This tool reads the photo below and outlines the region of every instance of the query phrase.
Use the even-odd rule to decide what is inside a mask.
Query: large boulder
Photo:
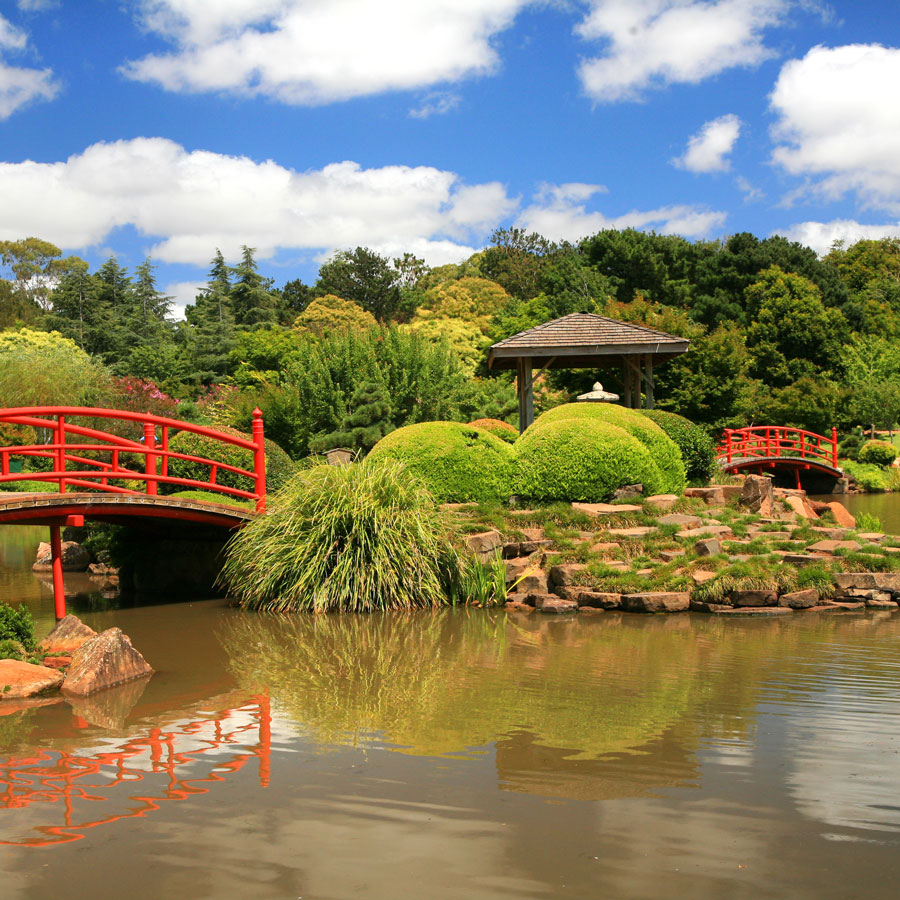
[[[680,612],[688,610],[690,605],[690,592],[648,592],[623,595],[621,599],[622,608],[630,612],[654,613],[667,612]]]
[[[90,553],[78,543],[73,541],[64,541],[61,545],[63,571],[80,572],[86,571],[91,561]],[[39,545],[33,571],[50,571],[52,567],[52,560],[51,545],[45,541]]]
[[[67,615],[56,624],[55,628],[39,643],[39,649],[45,653],[63,653],[70,654],[97,635],[95,631],[82,623],[75,615]]]
[[[754,475],[747,475],[744,481],[739,501],[740,505],[753,513],[768,517],[774,514],[774,496],[772,480],[766,476]]]
[[[80,647],[73,655],[72,662],[62,687],[65,694],[82,696],[152,674],[153,670],[139,652],[133,647],[129,638],[118,628],[112,628],[103,632]]]
[[[0,700],[9,700],[27,698],[53,690],[57,689],[62,685],[64,676],[55,670],[17,660],[3,659],[0,663]]]

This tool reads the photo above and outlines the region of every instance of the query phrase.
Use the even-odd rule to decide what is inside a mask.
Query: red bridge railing
[[[41,442],[28,445],[0,447],[0,485],[24,481],[55,482],[61,494],[72,488],[93,491],[142,496],[158,494],[160,485],[171,485],[181,489],[198,489],[255,502],[257,511],[264,512],[266,503],[265,453],[262,413],[254,409],[251,440],[194,424],[144,413],[85,407],[0,408],[0,424],[27,426],[36,429]],[[244,469],[219,460],[175,452],[169,449],[170,436],[181,431],[201,435],[223,444],[245,449],[252,454],[253,469]],[[171,460],[182,460],[207,466],[210,474],[206,480],[173,476],[168,472]],[[29,458],[50,462],[50,470],[14,472],[12,460]],[[248,490],[218,483],[218,478],[224,471],[249,479]],[[107,421],[124,432],[139,435],[138,439],[93,427],[95,420]]]
[[[834,427],[830,438],[801,429],[778,426],[755,426],[739,429],[726,429],[717,450],[717,458],[727,466],[754,459],[793,458],[826,465],[838,469],[837,433]]]

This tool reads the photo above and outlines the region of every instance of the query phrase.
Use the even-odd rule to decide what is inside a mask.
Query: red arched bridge
[[[266,507],[266,465],[262,413],[254,409],[250,439],[210,428],[150,414],[100,408],[58,407],[0,408],[0,433],[25,435],[23,443],[0,446],[0,524],[38,524],[50,526],[54,592],[57,619],[65,615],[60,527],[83,525],[85,518],[118,523],[136,518],[174,519],[234,529],[241,526]],[[207,437],[210,457],[170,450],[170,438],[179,431]],[[216,457],[215,448],[245,450],[249,463],[246,469]],[[202,477],[187,477],[170,472],[172,462],[192,463],[189,471]],[[21,481],[46,483],[47,490],[26,493],[15,488]],[[182,491],[202,491],[209,499],[171,496]]]
[[[801,429],[781,426],[755,426],[739,429],[726,429],[717,450],[717,458],[720,465],[725,471],[733,473],[744,471],[785,471],[794,473],[797,487],[800,488],[800,475],[803,471],[820,473],[837,479],[844,474],[838,466],[836,429],[832,428],[831,438]]]

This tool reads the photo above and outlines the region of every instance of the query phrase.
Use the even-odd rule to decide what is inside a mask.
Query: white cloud
[[[591,12],[576,30],[583,39],[605,43],[601,56],[583,61],[578,72],[587,93],[600,103],[639,99],[645,90],[674,83],[697,83],[729,68],[755,66],[772,54],[763,44],[762,30],[781,22],[791,0],[591,0]]]
[[[529,0],[383,0],[378,3],[365,0],[238,0],[141,0],[139,7],[142,24],[175,45],[174,53],[150,55],[127,63],[122,70],[129,78],[158,84],[167,90],[191,92],[224,91],[246,96],[266,96],[289,104],[314,105],[385,92],[426,87],[494,71],[499,61],[490,39],[511,25],[517,13]]]
[[[565,240],[573,242],[604,229],[649,228],[664,234],[675,234],[694,238],[707,236],[723,226],[727,216],[725,212],[710,210],[696,205],[677,205],[642,211],[634,210],[619,216],[611,217],[597,211],[587,211],[587,200],[606,189],[598,185],[572,184],[558,186],[544,185],[535,196],[533,203],[522,211],[516,224],[528,231],[534,231],[552,240]]]
[[[812,177],[812,189],[832,199],[853,191],[863,204],[891,210],[900,210],[900,105],[897,101],[897,86],[900,81],[900,49],[856,44],[834,48],[814,47],[802,59],[789,61],[781,71],[770,99],[772,108],[779,117],[772,134],[779,143],[773,153],[773,160],[791,174]]]
[[[0,55],[0,122],[27,104],[38,99],[51,100],[58,92],[59,88],[50,69],[21,68],[8,65]],[[26,34],[12,25],[7,19],[0,15],[0,51],[23,51],[27,46],[28,40]]]
[[[727,114],[705,123],[699,132],[690,138],[685,153],[672,161],[675,165],[696,173],[706,173],[727,171],[730,167],[730,161],[726,158],[731,152],[740,134],[741,120],[735,114]]]
[[[19,9],[25,12],[39,12],[58,7],[60,4],[60,0],[17,0],[17,5]]]
[[[900,237],[900,223],[880,225],[864,225],[852,220],[839,219],[828,222],[809,221],[793,225],[785,231],[777,232],[792,240],[797,241],[815,250],[820,256],[828,252],[836,241],[843,241],[847,247],[860,240],[893,237]]]
[[[744,176],[737,176],[735,180],[735,184],[740,191],[744,194],[745,203],[749,203],[763,199],[766,195],[761,189],[756,187]]]
[[[36,233],[66,248],[84,248],[101,243],[114,228],[130,225],[157,242],[149,252],[161,261],[205,264],[217,246],[229,258],[236,258],[243,243],[257,248],[261,259],[273,256],[280,248],[301,248],[326,253],[334,249],[366,245],[387,254],[410,248],[435,264],[457,261],[474,252],[471,243],[481,240],[517,207],[500,183],[465,185],[455,173],[430,167],[388,166],[365,170],[352,161],[334,163],[317,170],[298,172],[270,160],[262,162],[200,150],[189,152],[175,142],[159,137],[93,144],[82,153],[57,163],[0,163],[0,207],[5,211],[0,228],[0,240]]]
[[[207,286],[205,282],[186,281],[169,283],[162,289],[163,293],[172,298],[171,316],[176,319],[184,319],[186,306],[194,303],[201,290]]]
[[[430,94],[424,98],[418,107],[409,110],[410,118],[425,119],[433,115],[444,115],[458,108],[462,98],[457,94],[442,92]]]

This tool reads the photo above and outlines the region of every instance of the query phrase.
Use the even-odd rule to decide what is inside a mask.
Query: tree
[[[509,229],[501,228],[492,233],[491,246],[481,253],[479,267],[483,275],[499,284],[516,299],[526,301],[536,296],[541,290],[540,277],[543,257],[552,251],[554,245],[537,233],[526,233],[523,229],[515,228]]]
[[[230,370],[230,353],[234,344],[235,321],[232,311],[230,273],[221,252],[217,249],[209,270],[207,286],[196,296],[195,303],[187,306],[185,311],[186,325],[181,331],[181,338],[188,361],[188,378],[196,383],[208,385],[228,374]]]
[[[395,428],[390,421],[391,407],[382,385],[375,381],[368,381],[360,384],[355,388],[340,428],[310,442],[311,449],[315,452],[321,452],[334,448],[358,449],[367,452],[383,437]]]
[[[330,294],[315,298],[296,319],[294,323],[295,328],[320,336],[329,332],[358,331],[373,327],[377,324],[373,315],[354,302]]]
[[[298,278],[289,281],[279,290],[273,292],[277,300],[278,322],[283,325],[291,325],[299,314],[303,312],[313,297],[312,289]]]
[[[255,249],[243,245],[241,261],[233,270],[235,280],[231,287],[230,294],[231,307],[235,325],[239,327],[252,327],[264,324],[277,324],[276,298],[271,291],[271,281],[263,278],[260,274],[254,257]]]
[[[52,243],[33,237],[15,241],[0,241],[0,263],[10,268],[14,281],[15,291],[24,302],[45,311],[50,309],[50,293],[57,280],[77,266],[85,264],[77,257],[69,257],[61,260],[61,250]]]
[[[400,303],[400,286],[398,274],[386,258],[367,248],[358,247],[352,251],[338,251],[331,260],[320,268],[315,290],[317,296],[331,294],[356,303],[381,322],[387,321],[398,308]]]

